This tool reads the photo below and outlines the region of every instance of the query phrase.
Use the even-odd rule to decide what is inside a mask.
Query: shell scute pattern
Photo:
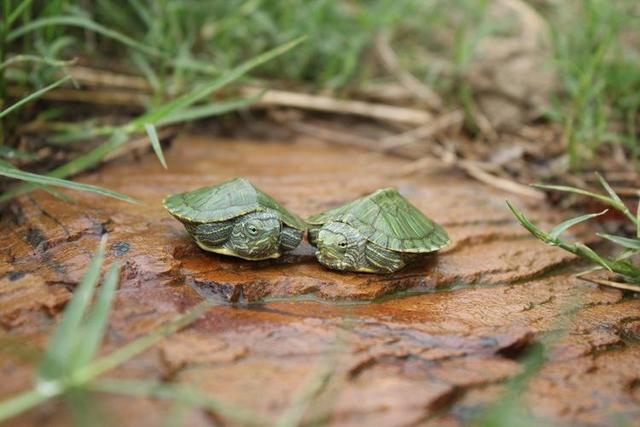
[[[276,211],[283,222],[287,225],[302,231],[306,229],[306,224],[299,218],[290,213],[275,200],[254,186],[247,180],[243,178],[236,178],[211,187],[207,187],[184,193],[175,194],[168,197],[162,202],[166,209],[175,217],[180,220],[196,223],[205,223],[226,221],[251,212],[257,212],[269,209]]]
[[[400,252],[417,253],[423,253],[435,251],[447,245],[450,240],[445,230],[439,225],[428,218],[419,210],[412,205],[394,189],[385,189],[377,191],[366,197],[354,201],[338,208],[327,211],[309,218],[308,222],[319,226],[330,221],[337,221],[346,223],[360,231],[366,239],[384,248]]]

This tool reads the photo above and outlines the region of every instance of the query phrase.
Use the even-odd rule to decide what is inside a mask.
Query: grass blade
[[[243,108],[254,103],[262,97],[263,93],[246,99],[237,99],[211,104],[189,108],[185,108],[158,122],[157,123],[158,126],[163,126],[183,122],[196,120],[218,115]]]
[[[575,246],[581,256],[585,257],[607,269],[608,271],[612,272],[613,270],[610,262],[599,255],[589,247],[581,243],[576,243]]]
[[[512,204],[507,200],[506,203],[511,211],[515,215],[517,220],[521,223],[521,225],[537,238],[543,242],[549,244],[555,244],[555,242],[551,240],[548,235],[533,224],[528,219],[516,206]]]
[[[85,17],[75,16],[51,16],[32,20],[32,21],[12,31],[7,34],[7,41],[10,42],[28,33],[41,28],[56,26],[70,26],[79,27],[99,34],[105,37],[110,38],[130,47],[137,49],[151,56],[162,56],[161,52],[153,48],[143,44],[123,34],[103,26]]]
[[[175,113],[209,96],[217,90],[234,81],[241,77],[252,69],[280,55],[289,50],[304,40],[304,37],[300,37],[255,57],[227,72],[222,76],[205,85],[171,101],[163,106],[149,112],[132,121],[128,126],[128,131],[140,131],[146,123],[157,123],[164,119],[170,117]]]
[[[537,188],[567,192],[590,197],[600,201],[610,206],[619,211],[629,218],[638,227],[640,227],[640,220],[633,215],[615,192],[603,178],[598,173],[597,176],[601,184],[610,196],[610,197],[577,188],[566,186],[552,185],[536,184],[532,185]]]
[[[182,316],[151,333],[135,340],[115,351],[78,370],[74,375],[74,381],[78,383],[85,383],[94,378],[114,368],[152,346],[167,336],[175,332],[188,325],[197,319],[214,304],[210,301],[205,301],[194,308]]]
[[[103,339],[113,300],[119,281],[120,267],[116,262],[109,270],[106,275],[95,302],[95,304],[86,322],[86,325],[83,331],[82,345],[78,348],[74,360],[74,367],[77,368],[87,365],[95,356]]]
[[[49,343],[43,361],[39,367],[38,376],[39,380],[54,380],[64,375],[69,367],[69,359],[82,335],[81,330],[82,320],[93,295],[94,289],[98,281],[104,257],[106,242],[106,237],[103,237],[85,275],[75,291],[71,300],[65,309],[62,318]]]
[[[161,383],[153,381],[148,381],[104,379],[90,385],[92,390],[114,394],[156,398],[176,401],[191,406],[206,408],[238,422],[242,425],[263,425],[256,416],[251,416],[242,410],[220,402],[209,396],[205,393],[193,388],[184,386]]]
[[[640,238],[640,200],[639,200],[636,212],[636,236]]]
[[[67,81],[71,79],[71,76],[66,76],[48,86],[45,87],[21,99],[14,104],[10,106],[6,109],[0,112],[0,119],[14,111],[19,108],[25,104],[30,102],[38,98],[47,92],[59,86]]]
[[[28,161],[32,161],[37,160],[38,156],[32,153],[27,152],[23,151],[10,147],[4,146],[0,146],[0,158],[7,159],[12,159]],[[5,162],[1,164],[9,164]],[[2,160],[0,159],[0,163]]]
[[[593,198],[601,201],[607,204],[615,207],[615,201],[608,197],[603,195],[591,192],[577,188],[566,186],[556,185],[536,184],[531,185],[536,188],[566,192],[568,192]]]
[[[120,132],[115,132],[109,141],[97,147],[88,153],[73,160],[59,167],[48,173],[49,177],[63,178],[83,171],[98,164],[105,156],[126,142],[127,138],[127,134]],[[0,196],[0,203],[10,200],[19,195],[30,192],[38,187],[35,183],[27,183],[11,189]]]
[[[56,394],[45,393],[40,388],[35,388],[11,398],[0,402],[0,422],[10,418],[19,414],[44,402]]]
[[[53,177],[26,172],[20,170],[15,168],[11,168],[0,164],[0,175],[36,184],[57,186],[67,188],[74,190],[85,191],[91,192],[131,203],[139,203],[138,201],[130,197],[120,193],[92,185],[80,183]]]
[[[115,266],[109,270],[94,309],[89,317],[87,327],[82,331],[81,324],[101,271],[107,239],[103,238],[87,271],[70,302],[65,309],[62,319],[55,331],[39,368],[35,388],[10,399],[0,402],[0,422],[38,405],[53,397],[66,393],[75,388],[84,389],[90,387],[89,382],[103,373],[123,363],[156,343],[168,335],[173,333],[197,319],[212,305],[213,301],[207,301],[199,305],[174,321],[94,362],[84,366],[79,366],[70,362],[74,351],[88,344],[89,348],[83,357],[75,360],[90,360],[97,349],[103,335],[109,310],[118,280],[119,267]]]
[[[608,183],[602,176],[600,173],[596,172],[596,176],[600,183],[610,196],[615,202],[616,209],[623,213],[630,221],[636,225],[636,228],[640,226],[640,222],[637,217],[633,215],[622,200]]]
[[[62,192],[57,190],[54,188],[47,186],[42,185],[39,188],[48,193],[54,197],[66,203],[71,204],[77,204],[77,200],[74,199],[74,198],[67,195]]]
[[[624,205],[623,201],[620,198],[600,173],[596,172],[596,176],[598,180],[603,187],[612,199],[616,201],[619,205]]]
[[[54,67],[66,67],[72,65],[76,62],[76,59],[68,60],[61,60],[49,59],[44,57],[33,55],[23,54],[13,56],[0,64],[0,70],[1,70],[15,63],[27,62],[40,63],[48,65]]]
[[[634,250],[635,251],[640,251],[640,239],[635,239],[619,236],[602,233],[597,233],[597,235],[610,241],[625,248]]]
[[[31,5],[32,1],[33,0],[23,0],[11,13],[8,17],[7,20],[5,24],[5,28],[11,28],[12,25],[15,20]]]
[[[551,238],[555,239],[559,237],[561,233],[565,231],[569,228],[573,226],[588,220],[605,214],[608,210],[606,209],[601,212],[597,213],[583,215],[578,217],[567,220],[555,227],[548,233]]]
[[[67,195],[49,186],[45,185],[36,184],[37,188],[39,188],[57,198],[67,203],[73,204],[77,202],[74,199]],[[0,168],[4,167],[13,170],[19,170],[9,162],[0,159]]]
[[[146,131],[148,135],[153,149],[160,162],[165,169],[167,169],[167,165],[165,160],[160,142],[154,125],[147,122],[144,126]]]

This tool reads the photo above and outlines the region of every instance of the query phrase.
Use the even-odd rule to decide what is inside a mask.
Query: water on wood
[[[505,381],[522,371],[521,354],[544,334],[558,328],[558,318],[569,314],[569,330],[555,345],[549,361],[531,383],[523,399],[531,413],[550,422],[580,425],[609,425],[622,417],[638,420],[640,410],[640,301],[613,289],[600,289],[573,278],[566,267],[573,259],[564,252],[535,242],[514,220],[503,202],[509,197],[546,229],[564,218],[549,207],[494,190],[453,173],[413,177],[399,175],[404,161],[383,155],[325,145],[309,139],[293,143],[213,140],[205,137],[182,136],[165,152],[170,169],[165,172],[152,155],[118,160],[79,180],[125,193],[145,202],[137,206],[89,194],[73,193],[78,204],[72,207],[42,191],[21,197],[0,225],[0,323],[3,335],[44,349],[47,337],[78,283],[101,236],[108,233],[107,266],[116,259],[125,264],[105,344],[105,352],[151,331],[208,297],[222,302],[191,326],[171,336],[156,348],[118,367],[110,376],[164,380],[196,386],[227,405],[248,409],[262,425],[271,425],[307,393],[315,397],[302,414],[304,420],[346,426],[463,425],[501,393]],[[449,232],[454,244],[439,254],[390,276],[333,272],[318,265],[307,242],[291,254],[276,260],[249,262],[204,252],[193,244],[183,227],[160,206],[163,196],[212,184],[243,175],[302,217],[341,204],[379,188],[393,186]],[[112,425],[158,426],[172,407],[168,402],[101,395],[97,403]],[[13,353],[2,352],[0,399],[30,387],[34,363]],[[60,402],[51,402],[13,420],[18,425],[66,425],[71,421]],[[206,426],[220,422],[222,415],[195,408],[186,410],[185,425]]]

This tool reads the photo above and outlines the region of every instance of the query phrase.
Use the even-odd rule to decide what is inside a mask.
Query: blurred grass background
[[[97,94],[81,100],[97,108],[79,108],[77,103],[50,101],[35,105],[29,102],[12,109],[15,104],[42,96],[66,102],[64,88],[71,88],[74,82],[61,80],[76,66],[109,71],[127,77],[130,85],[151,89],[151,96],[143,97],[144,109],[150,110],[225,74],[239,64],[303,35],[307,41],[252,70],[249,77],[266,85],[345,98],[376,98],[387,86],[398,81],[398,73],[408,73],[417,85],[433,93],[426,100],[418,94],[401,102],[441,113],[457,108],[465,109],[465,131],[482,142],[482,119],[478,78],[503,44],[495,42],[513,37],[515,55],[531,49],[516,35],[529,32],[541,45],[538,73],[526,70],[533,86],[540,80],[539,100],[535,106],[539,114],[511,120],[511,127],[545,123],[560,128],[557,144],[563,147],[571,170],[579,171],[599,156],[623,156],[633,162],[638,158],[638,109],[640,105],[640,6],[635,0],[531,0],[450,0],[290,0],[284,1],[250,0],[207,1],[203,0],[92,0],[2,0],[0,37],[0,156],[14,165],[44,174],[58,164],[52,160],[71,149],[60,141],[90,140],[113,133],[103,127],[105,111]],[[24,142],[24,129],[40,129],[46,140]],[[380,39],[391,49],[393,66],[380,61]],[[524,20],[500,12],[500,8],[523,12]],[[498,61],[488,73],[499,73],[503,65]],[[182,122],[207,115],[184,116]]]

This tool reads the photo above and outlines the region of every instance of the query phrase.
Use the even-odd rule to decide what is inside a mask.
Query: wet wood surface
[[[78,283],[102,235],[108,234],[107,266],[116,259],[125,264],[104,348],[105,353],[149,332],[208,297],[224,303],[209,310],[202,319],[112,372],[111,376],[172,381],[196,386],[224,403],[249,410],[267,425],[272,423],[326,371],[328,381],[305,413],[307,420],[323,420],[335,426],[463,425],[500,394],[505,381],[522,371],[521,355],[546,333],[568,326],[568,332],[556,341],[550,359],[529,386],[523,400],[532,414],[553,423],[579,425],[612,425],[619,417],[640,420],[640,300],[618,290],[598,288],[572,277],[570,267],[574,257],[532,239],[505,207],[505,199],[511,199],[546,229],[566,218],[542,202],[517,198],[452,173],[412,177],[399,173],[407,162],[389,156],[327,145],[311,139],[289,142],[219,140],[185,134],[166,151],[168,171],[163,170],[153,155],[121,159],[79,180],[132,195],[144,203],[133,205],[89,194],[68,192],[78,203],[71,206],[40,191],[18,198],[0,224],[0,327],[4,339],[29,344],[31,357],[11,352],[0,352],[0,399],[30,388],[34,361]],[[306,241],[295,252],[279,259],[253,263],[201,251],[193,244],[183,227],[166,213],[159,202],[165,195],[213,184],[237,176],[244,176],[303,217],[392,185],[451,234],[451,247],[405,270],[389,276],[331,272],[317,263]],[[152,426],[161,424],[172,404],[161,401],[100,395],[98,403],[113,425]],[[67,425],[70,421],[60,402],[51,402],[10,422],[14,425]],[[184,425],[203,426],[225,424],[221,415],[195,408],[188,410]]]

